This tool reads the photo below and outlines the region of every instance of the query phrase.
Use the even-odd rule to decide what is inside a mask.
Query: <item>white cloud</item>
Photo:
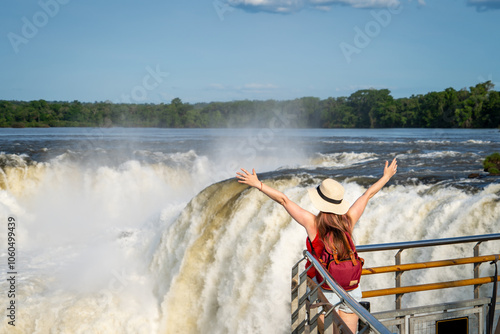
[[[467,0],[467,5],[477,7],[475,8],[479,11],[485,11],[495,9],[500,9],[500,0]]]
[[[363,9],[380,8],[392,8],[397,7],[401,4],[401,0],[215,0],[224,2],[229,7],[242,9],[246,11],[259,12],[283,13],[283,14],[296,12],[308,7],[326,11],[337,5]],[[466,5],[474,7],[479,11],[484,11],[496,9],[500,9],[500,0],[466,0]],[[426,0],[416,0],[417,4],[421,6],[426,6]],[[406,0],[413,3],[414,0]]]
[[[425,6],[426,4],[425,0],[417,0],[417,3],[421,6]],[[412,0],[407,0],[410,2],[412,2]]]
[[[230,6],[240,8],[251,11],[260,11],[280,13],[288,13],[297,11],[303,8],[309,0],[227,0],[227,2]]]
[[[362,8],[366,9],[373,8],[396,7],[400,5],[400,0],[226,0],[226,2],[229,6],[249,11],[260,11],[278,13],[290,13],[299,11],[307,7],[314,8],[320,10],[328,10],[333,6],[337,5],[348,6],[355,8]],[[425,0],[417,0],[420,5],[425,5]]]
[[[318,6],[322,7],[336,5],[341,5],[350,6],[354,8],[373,8],[390,7],[394,7],[399,6],[400,2],[399,0],[308,0],[309,4],[314,7]]]
[[[397,7],[401,4],[402,0],[215,0],[224,2],[228,6],[232,8],[238,8],[252,12],[261,12],[280,13],[284,14],[296,12],[308,7],[324,11],[328,11],[334,6],[349,6],[355,8],[365,9],[378,8],[393,8]],[[466,5],[474,7],[479,11],[484,11],[496,9],[500,9],[500,0],[466,0]],[[426,0],[407,0],[407,2],[412,2],[416,1],[419,6],[426,6]]]

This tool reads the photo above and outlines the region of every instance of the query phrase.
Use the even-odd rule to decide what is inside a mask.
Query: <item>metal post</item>
[[[308,322],[309,334],[318,334],[319,332],[320,321],[318,321],[320,316],[320,307],[316,307],[312,308],[310,307],[311,303],[315,303],[318,302],[318,292],[319,288],[311,281],[313,280],[308,279],[307,285],[310,291],[308,295],[309,300],[308,313]]]
[[[298,288],[299,301],[298,318],[300,319],[301,323],[301,327],[306,325],[306,304],[307,284],[307,279],[302,276],[300,277],[299,290]]]
[[[334,329],[333,312],[335,311],[331,310],[329,313],[328,311],[324,318],[324,334],[334,334]]]
[[[479,266],[482,264],[480,263],[475,263],[474,266],[474,278],[479,278]],[[477,299],[479,298],[479,291],[480,285],[474,285],[474,298]],[[481,243],[481,241],[474,246],[474,257],[478,257],[479,255],[479,246]]]
[[[292,283],[291,306],[291,312],[292,320],[291,318],[292,330],[293,333],[300,333],[304,332],[306,323],[306,309],[307,279],[307,272],[299,273],[299,264],[302,260],[292,268]]]
[[[360,319],[358,321],[358,333],[364,333],[365,330],[369,330],[369,325],[365,323]],[[362,306],[369,312],[370,312],[371,304],[370,302],[362,301],[360,303],[361,307]]]
[[[403,273],[404,272],[396,272],[395,275],[395,284],[396,288],[402,287],[401,286],[401,277]],[[403,295],[404,294],[396,294],[395,305],[396,303],[396,308],[397,310],[401,309],[401,299]],[[403,250],[404,249],[400,249],[397,253],[395,257],[395,264],[396,266],[401,265],[401,254]]]
[[[291,321],[292,327],[292,331],[295,332],[301,322],[301,319],[298,319],[299,297],[298,288],[300,276],[299,278],[299,272],[298,265],[295,265],[292,269],[292,281],[291,304],[291,313],[292,317]]]

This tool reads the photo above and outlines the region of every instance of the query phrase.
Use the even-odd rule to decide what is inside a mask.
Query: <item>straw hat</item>
[[[350,203],[344,199],[344,187],[338,182],[332,179],[326,179],[317,187],[308,189],[309,195],[312,202],[315,208],[323,212],[332,213],[342,215],[346,213],[350,207]]]

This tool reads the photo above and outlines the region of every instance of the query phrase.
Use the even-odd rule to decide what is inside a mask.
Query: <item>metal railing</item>
[[[363,291],[363,298],[393,294],[396,296],[396,307],[394,311],[382,312],[371,314],[339,286],[329,275],[316,259],[308,252],[304,250],[304,256],[292,269],[292,280],[295,284],[292,288],[292,333],[317,333],[319,314],[317,310],[308,307],[310,301],[317,301],[319,287],[325,283],[329,285],[333,292],[340,298],[340,303],[324,310],[324,333],[333,333],[333,326],[340,333],[351,333],[335,311],[335,307],[342,303],[352,310],[366,325],[359,333],[371,332],[388,334],[392,332],[386,326],[396,326],[395,331],[402,333],[417,333],[416,327],[418,322],[433,324],[439,320],[446,319],[453,315],[464,315],[475,317],[476,327],[482,333],[485,321],[484,316],[491,307],[488,298],[479,298],[479,285],[493,282],[493,277],[479,277],[479,267],[481,263],[499,260],[499,254],[479,256],[479,245],[485,241],[500,240],[500,233],[493,234],[406,242],[357,246],[358,253],[393,250],[397,250],[394,266],[367,268],[363,270],[363,275],[395,272],[395,287],[381,290]],[[411,309],[401,310],[401,298],[406,293],[435,289],[447,288],[465,285],[474,285],[474,300],[432,305]],[[401,286],[401,276],[405,271],[463,264],[474,264],[474,279],[435,283],[406,287]],[[474,257],[418,263],[401,264],[401,255],[404,250],[416,248],[468,243],[474,242],[473,253]],[[307,271],[313,267],[326,279],[311,289],[307,289]],[[311,266],[300,271],[299,267],[305,259],[310,260]],[[418,315],[419,311],[429,313],[424,316]],[[464,310],[453,311],[464,307],[470,307]],[[377,319],[392,318],[384,320]]]
[[[500,233],[492,234],[449,238],[394,243],[367,245],[361,245],[356,247],[357,253],[393,250],[397,250],[395,257],[395,264],[393,272],[395,272],[395,288],[386,290],[383,294],[395,294],[395,299],[396,309],[401,309],[401,300],[404,294],[410,292],[422,291],[439,288],[455,287],[469,285],[474,285],[474,299],[479,298],[479,287],[483,284],[492,282],[493,278],[489,277],[479,278],[479,267],[481,263],[493,260],[488,257],[480,258],[479,253],[479,245],[485,241],[500,240]],[[439,285],[417,286],[412,289],[408,287],[402,287],[401,278],[403,273],[408,269],[402,264],[401,257],[403,251],[409,249],[468,243],[476,242],[473,251],[474,258],[469,258],[470,262],[475,264],[473,269],[474,279],[468,280],[445,282]],[[382,291],[376,292],[364,291],[363,297],[383,296]],[[459,259],[447,261],[455,262],[448,265],[453,265],[464,264]],[[422,264],[426,268],[426,262]],[[424,269],[422,268],[410,268],[413,269]]]
[[[352,333],[339,319],[335,309],[338,305],[343,304],[353,311],[366,326],[358,333],[367,333],[371,331],[381,334],[392,334],[389,330],[335,282],[310,252],[304,250],[304,256],[292,269],[292,282],[296,282],[296,286],[292,287],[292,333],[317,332],[318,326],[317,322],[319,317],[319,313],[315,312],[307,314],[307,305],[309,301],[313,302],[318,300],[317,292],[320,286],[326,283],[339,298],[340,302],[329,309],[324,316],[324,333],[333,333],[333,326],[336,326],[338,331],[342,333]],[[307,271],[313,266],[325,280],[312,289],[307,290]],[[298,268],[306,258],[312,265],[301,272]]]

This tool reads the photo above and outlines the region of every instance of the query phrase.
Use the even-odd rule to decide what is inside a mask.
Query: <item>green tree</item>
[[[484,128],[500,127],[500,93],[496,91],[491,91],[488,95],[488,99],[483,105],[483,112],[485,117],[485,121]]]
[[[374,128],[378,126],[377,124],[378,118],[384,113],[384,106],[391,104],[393,99],[388,89],[383,89],[379,90],[373,89],[367,90],[359,90],[351,95],[348,100],[348,104],[352,107],[353,111],[358,117],[358,121],[356,127],[366,128],[367,127]]]

